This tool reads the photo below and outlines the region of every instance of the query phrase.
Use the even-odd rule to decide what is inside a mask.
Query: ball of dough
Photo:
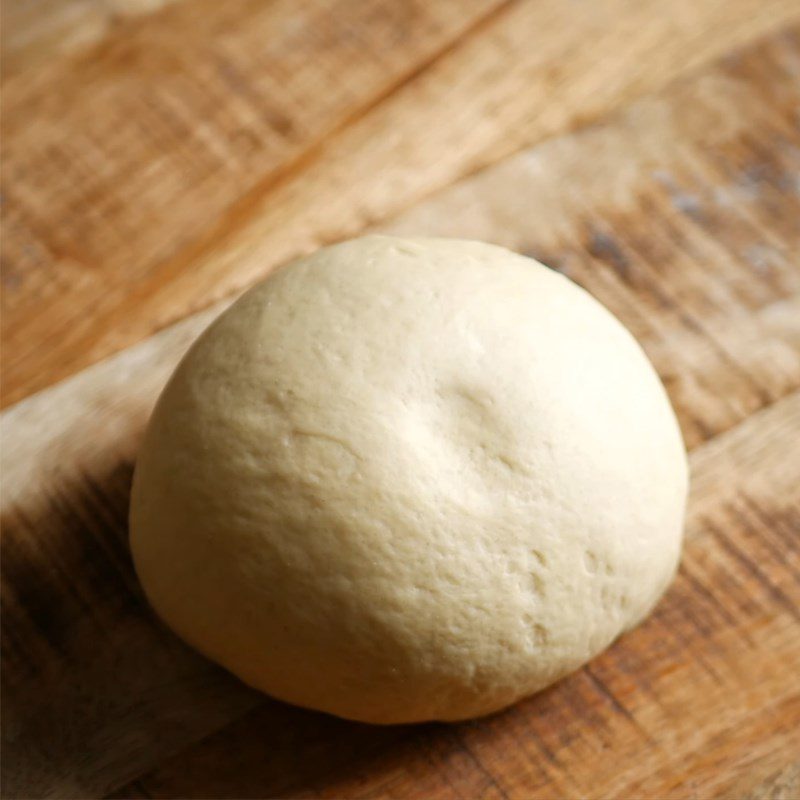
[[[674,574],[680,553],[688,469],[681,437],[665,392],[640,347],[618,321],[588,294],[555,271],[501,248],[477,242],[368,236],[321,250],[294,262],[245,294],[203,334],[180,364],[156,405],[138,461],[132,495],[131,544],[138,576],[153,607],[182,638],[253,686],[285,701],[361,721],[388,723],[469,718],[495,711],[551,683],[590,659],[649,612]]]

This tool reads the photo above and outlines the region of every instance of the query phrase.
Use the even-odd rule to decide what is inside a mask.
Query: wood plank
[[[551,689],[500,715],[468,724],[375,729],[268,702],[139,781],[149,796],[238,798],[272,796],[461,798],[465,797],[550,798],[710,797],[727,793],[744,775],[750,788],[800,754],[791,734],[800,724],[800,638],[796,635],[800,597],[800,466],[793,447],[800,433],[800,393],[796,393],[692,452],[691,463],[695,480],[705,486],[723,471],[727,477],[726,488],[700,507],[693,502],[687,529],[687,545],[679,577],[652,618],[582,670]],[[752,482],[753,468],[779,480]]]
[[[506,733],[485,722],[509,752],[500,776],[488,778],[480,751],[491,738],[478,723],[470,749],[451,748],[446,737],[401,742],[372,729],[352,734],[249,692],[175,641],[148,613],[135,584],[125,545],[125,512],[131,463],[144,420],[171,367],[216,310],[192,318],[7,410],[0,415],[3,526],[4,782],[10,796],[96,796],[146,773],[182,749],[240,719],[218,743],[243,770],[231,788],[262,779],[295,788],[313,751],[321,792],[357,779],[335,771],[362,770],[370,792],[407,787],[411,769],[423,795],[453,796],[470,781],[492,793],[506,785],[519,795],[526,780],[568,789],[558,763],[548,761],[559,727],[581,741],[581,715],[611,714],[590,676],[583,677],[585,702],[556,691],[554,705],[535,706],[543,727],[528,731],[533,706],[524,705]],[[792,151],[800,137],[786,110],[797,106],[800,86],[789,70],[799,46],[797,33],[777,36],[597,127],[543,145],[436,198],[394,223],[397,230],[413,224],[416,233],[450,233],[453,218],[469,224],[473,235],[524,245],[587,284],[643,339],[666,379],[685,432],[694,445],[726,429],[724,444],[705,444],[694,456],[693,530],[710,542],[705,519],[732,532],[736,545],[760,551],[768,525],[759,525],[752,542],[739,520],[735,494],[745,477],[759,506],[770,491],[791,503],[798,462],[787,457],[795,433],[797,396],[781,401],[800,386],[797,301],[798,236],[789,193],[798,172]],[[748,613],[743,626],[755,641],[796,653],[782,626],[785,608],[755,577],[741,590],[742,564],[727,554],[722,574],[704,545],[690,565],[715,591],[732,592]],[[667,725],[636,676],[649,669],[671,702],[691,709],[694,700],[666,673],[674,654],[659,649],[666,636],[656,617],[657,634],[646,634],[626,671],[612,651],[603,683],[616,681],[614,698],[644,711],[640,724]],[[721,702],[692,664],[697,653],[733,681],[729,660],[739,642],[721,619],[719,651],[695,631],[678,629],[688,643],[677,655],[686,684]],[[265,734],[259,714],[266,714],[291,744],[268,759],[234,734],[241,728]],[[725,719],[731,730],[773,743],[771,721],[738,705]],[[742,662],[785,699],[784,672],[771,673],[764,649],[750,652]],[[703,224],[683,210],[696,207],[663,179],[667,174],[680,190],[687,163],[701,176],[691,186],[702,200]],[[618,237],[576,236],[589,219],[597,230],[622,218]],[[155,790],[175,785],[178,757],[168,772],[149,775]],[[702,592],[681,601],[667,614],[690,613],[707,600]],[[692,769],[707,785],[722,789],[710,763],[694,763]],[[773,772],[785,764],[786,750],[776,746],[774,756],[752,749]],[[692,717],[694,746],[711,729],[726,742],[724,731]],[[794,518],[768,504],[780,537]],[[590,739],[580,757],[597,762],[603,751],[599,739]],[[747,120],[725,115],[726,126],[713,110],[747,108]],[[626,758],[639,758],[631,732],[620,740]],[[729,744],[742,766],[748,763],[743,739]],[[386,759],[384,744],[409,755],[409,762]],[[792,589],[769,561],[770,573],[784,595]],[[782,721],[795,713],[790,703],[773,709]],[[532,744],[532,753],[511,746],[514,735]],[[703,355],[697,361],[681,354],[688,343]],[[760,698],[757,687],[742,694],[747,705]],[[746,602],[751,588],[760,601],[754,610]],[[750,426],[744,417],[769,405]],[[696,751],[715,753],[715,739]],[[731,190],[746,187],[731,207]],[[759,244],[759,260],[744,256]],[[621,268],[615,246],[629,259]]]
[[[3,735],[2,784],[4,797],[97,797],[152,767],[160,758],[252,708],[261,699],[184,646],[151,616],[133,573],[127,542],[127,507],[135,447],[154,398],[183,351],[209,317],[202,316],[170,330],[6,411],[0,417],[2,492],[2,655]]]
[[[164,324],[140,308],[162,266],[199,238],[243,195],[277,176],[342,125],[374,104],[490,14],[502,0],[436,0],[428,2],[321,0],[300,4],[287,0],[264,3],[248,0],[186,0],[109,32],[90,50],[51,61],[6,80],[2,96],[4,277],[2,332],[4,373],[3,394],[9,402],[73,370],[72,359],[82,366]],[[132,338],[127,323],[134,318],[147,326]],[[179,305],[180,317],[193,306]],[[101,334],[105,345],[90,344]]]
[[[111,41],[92,55],[48,65],[35,80],[9,81],[4,95],[7,288],[2,322],[5,371],[2,400],[6,405],[253,281],[287,258],[387,217],[460,176],[519,148],[594,118],[789,20],[798,13],[796,0],[674,0],[667,15],[660,0],[599,0],[576,9],[558,0],[520,0],[501,5],[477,27],[450,49],[444,46],[471,24],[460,1],[444,0],[416,5],[383,3],[387,11],[361,22],[341,0],[304,12],[306,38],[294,45],[268,36],[289,1],[260,5],[260,15],[237,16],[245,0],[224,4],[225,23],[194,11],[212,0],[190,0],[146,19],[131,37]],[[421,18],[422,30],[392,46],[394,29],[413,30]],[[352,48],[369,40],[377,52],[352,58]],[[414,7],[414,23],[397,21],[397,9]],[[272,44],[266,63],[255,56],[264,40]],[[348,48],[342,28],[357,29]],[[176,37],[200,44],[179,46]],[[297,74],[287,64],[306,64]],[[332,42],[317,32],[332,31]]]

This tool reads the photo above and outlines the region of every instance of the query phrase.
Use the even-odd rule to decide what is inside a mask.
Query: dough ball
[[[583,290],[549,268],[496,246],[476,242],[370,236],[320,250],[294,262],[245,294],[204,333],[182,361],[156,405],[138,461],[132,496],[131,543],[139,578],[154,608],[182,638],[256,688],[291,703],[374,724],[461,719],[490,713],[548,685],[583,664],[648,613],[670,582],[679,559],[687,484],[687,465],[681,436],[665,392],[640,347],[616,319]]]

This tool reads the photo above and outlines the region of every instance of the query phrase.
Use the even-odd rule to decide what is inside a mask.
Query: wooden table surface
[[[2,515],[3,797],[223,798],[292,797],[535,798],[798,798],[800,788],[800,1],[790,0],[4,0],[2,7]],[[677,580],[652,617],[575,675],[500,715],[467,724],[372,728],[285,706],[250,691],[177,641],[149,612],[132,573],[126,534],[127,498],[138,439],[158,391],[185,348],[231,298],[288,258],[367,229],[487,239],[533,255],[585,286],[626,324],[651,355],[676,408],[690,453],[693,478],[685,554]]]

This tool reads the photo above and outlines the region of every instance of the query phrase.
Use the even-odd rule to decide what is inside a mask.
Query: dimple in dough
[[[619,322],[583,290],[545,266],[496,246],[466,241],[369,236],[320,250],[294,262],[245,294],[204,333],[180,364],[156,405],[136,467],[131,510],[131,545],[139,578],[153,607],[182,638],[256,688],[292,703],[375,724],[460,719],[493,712],[550,684],[589,660],[648,613],[669,584],[680,556],[688,468],[680,432],[663,388],[641,349]]]

